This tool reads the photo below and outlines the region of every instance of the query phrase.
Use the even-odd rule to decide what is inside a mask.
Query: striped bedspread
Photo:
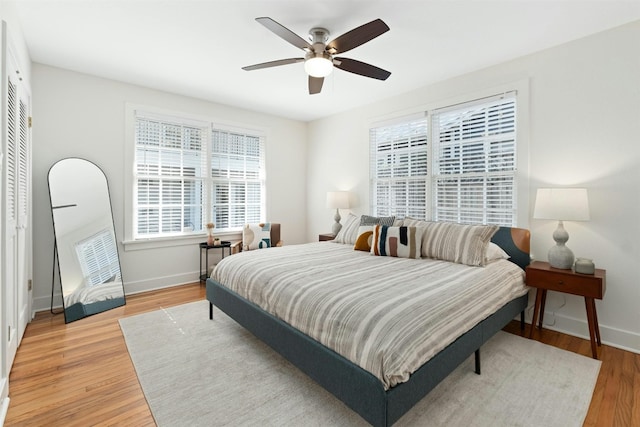
[[[411,374],[450,343],[511,300],[525,294],[524,271],[507,260],[496,261],[484,267],[474,267],[428,259],[413,259],[373,256],[366,252],[354,251],[352,245],[324,242],[317,242],[241,253],[223,259],[211,274],[213,279],[254,303],[378,377],[387,389],[408,380]]]

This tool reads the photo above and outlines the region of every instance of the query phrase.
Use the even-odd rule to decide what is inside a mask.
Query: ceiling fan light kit
[[[316,56],[315,54],[311,54],[311,56],[306,58],[304,66],[305,70],[307,74],[313,77],[319,78],[323,78],[331,74],[333,68],[333,64],[332,59],[328,55],[323,52],[321,56]]]
[[[390,72],[366,63],[347,58],[338,58],[333,56],[345,52],[359,46],[388,31],[389,27],[381,20],[377,19],[354,29],[340,36],[327,44],[330,32],[324,28],[316,27],[309,30],[309,43],[290,30],[268,17],[261,17],[256,20],[284,40],[306,52],[305,58],[292,58],[273,61],[243,67],[244,70],[249,71],[300,62],[304,62],[305,71],[309,76],[309,94],[315,94],[320,92],[323,84],[324,78],[330,74],[334,67],[359,75],[380,80],[385,80],[390,76]]]

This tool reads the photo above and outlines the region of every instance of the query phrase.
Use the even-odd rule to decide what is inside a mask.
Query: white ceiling
[[[299,120],[308,121],[400,94],[426,85],[502,62],[626,23],[640,19],[640,0],[533,0],[422,0],[288,0],[284,1],[200,0],[4,0],[14,8],[20,22],[32,61],[76,71]],[[303,56],[303,52],[278,37],[254,20],[261,16],[269,16],[305,39],[310,28],[320,26],[329,29],[332,39],[358,26],[377,18],[384,20],[391,30],[375,39],[342,55],[378,66],[393,73],[387,81],[380,81],[359,76],[336,69],[326,80],[321,94],[308,95],[307,78],[301,63],[247,72],[241,66],[286,58]]]

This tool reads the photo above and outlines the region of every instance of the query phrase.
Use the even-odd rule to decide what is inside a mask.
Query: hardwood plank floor
[[[28,326],[15,360],[10,376],[10,403],[5,426],[76,426],[97,425],[155,426],[154,422],[138,381],[118,323],[120,318],[205,298],[204,286],[195,283],[126,297],[128,305],[66,325],[62,315],[52,315],[47,312],[39,313]],[[603,345],[599,351],[602,366],[584,426],[640,426],[640,355]],[[534,338],[544,343],[587,356],[591,354],[589,341],[545,329],[534,333]],[[528,336],[529,325],[522,334],[518,322],[513,322],[504,329],[514,334]]]

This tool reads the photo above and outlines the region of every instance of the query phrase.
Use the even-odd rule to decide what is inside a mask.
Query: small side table
[[[606,270],[596,269],[593,275],[577,273],[571,270],[557,269],[552,267],[546,262],[534,261],[526,269],[526,285],[537,288],[536,299],[529,338],[532,338],[536,322],[540,313],[538,328],[542,329],[547,290],[549,290],[576,295],[584,297],[593,358],[597,360],[597,346],[601,346],[601,341],[595,302],[595,298],[602,299],[606,289]]]
[[[330,241],[335,239],[335,234],[331,233],[327,233],[323,234],[319,234],[318,240],[321,241]]]
[[[229,249],[228,255],[231,255],[231,241],[221,241],[219,245],[209,245],[205,242],[199,244],[200,250],[200,259],[199,278],[201,283],[205,283],[208,276],[207,272],[209,263],[208,262],[208,253],[210,249],[221,249],[221,258],[224,259],[225,255],[225,248]],[[203,250],[205,253],[205,259],[204,270],[203,272],[202,255]]]

